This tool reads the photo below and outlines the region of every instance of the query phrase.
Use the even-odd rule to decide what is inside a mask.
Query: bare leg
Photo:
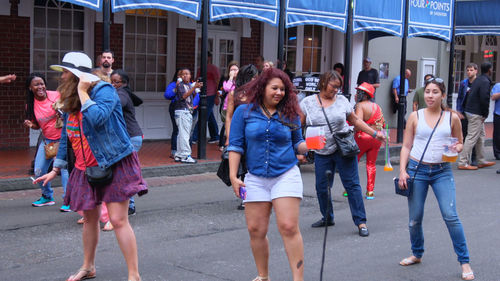
[[[129,223],[128,216],[128,210],[129,202],[127,200],[122,202],[113,202],[107,203],[107,206],[111,222],[114,228],[116,238],[123,254],[128,268],[128,280],[141,280],[138,269],[138,259],[136,238],[132,228]]]
[[[272,204],[269,202],[247,202],[245,205],[245,212],[248,230],[250,237],[250,242],[256,266],[258,271],[258,275],[264,277],[268,276],[269,243],[268,245],[267,233]]]
[[[83,211],[84,220],[82,233],[82,237],[84,257],[83,264],[81,268],[84,269],[93,270],[95,267],[95,260],[96,250],[99,238],[99,228],[100,206],[99,206],[91,210]],[[82,276],[86,274],[84,271],[80,271],[70,277],[69,280],[79,280]]]
[[[273,205],[276,215],[278,228],[283,240],[284,245],[292,272],[294,281],[303,281],[304,255],[303,246],[303,242],[299,227],[300,198],[288,197],[284,197],[273,200]]]

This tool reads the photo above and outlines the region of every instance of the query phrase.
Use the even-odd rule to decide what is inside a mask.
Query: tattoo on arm
[[[298,270],[301,266],[302,268],[303,262],[301,259],[297,264],[297,268]]]

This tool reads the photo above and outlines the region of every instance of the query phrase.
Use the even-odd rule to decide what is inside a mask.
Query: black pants
[[[463,113],[464,117],[463,119],[461,119],[462,128],[463,138],[463,143],[465,143],[465,140],[468,133],[468,121],[466,117],[465,117],[465,113]],[[476,153],[475,148],[473,148],[471,156],[471,165],[477,165]],[[500,142],[499,143],[500,145]]]
[[[500,115],[494,114],[494,120],[493,139],[493,149],[494,155],[497,160],[500,160]]]

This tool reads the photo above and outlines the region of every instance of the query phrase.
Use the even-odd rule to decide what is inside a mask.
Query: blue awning
[[[500,35],[500,17],[498,14],[500,10],[500,1],[491,1],[456,2],[457,14],[455,32],[456,35]]]
[[[286,10],[286,28],[301,25],[321,25],[329,28],[336,29],[342,32],[346,32],[347,18],[347,0],[328,1],[320,0],[288,0]]]
[[[201,0],[113,0],[112,5],[112,11],[114,12],[131,9],[160,9],[170,11],[198,20],[200,19],[201,9]]]
[[[408,37],[425,36],[436,37],[447,41],[451,41],[453,6],[454,0],[410,0],[409,12]]]
[[[404,8],[405,0],[386,0],[382,1],[364,0],[354,0],[353,17],[353,33],[364,31],[382,31],[396,36],[403,37]]]
[[[268,23],[275,26],[278,24],[279,12],[279,0],[210,0],[209,8],[210,10],[210,21],[215,21],[226,18],[242,17],[249,18]]]
[[[94,10],[101,11],[102,11],[102,1],[100,0],[60,0],[66,2],[89,8]]]

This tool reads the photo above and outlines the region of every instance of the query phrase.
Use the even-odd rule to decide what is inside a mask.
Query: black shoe
[[[369,236],[369,232],[367,228],[368,227],[360,227],[359,230],[359,234],[361,237],[365,237]]]
[[[321,227],[325,227],[326,225],[326,221],[322,219],[319,220],[311,225],[311,227],[316,228]],[[328,226],[334,226],[336,222],[330,221],[328,222]]]
[[[131,216],[135,215],[136,214],[136,210],[135,207],[129,207],[128,211],[128,215]]]

